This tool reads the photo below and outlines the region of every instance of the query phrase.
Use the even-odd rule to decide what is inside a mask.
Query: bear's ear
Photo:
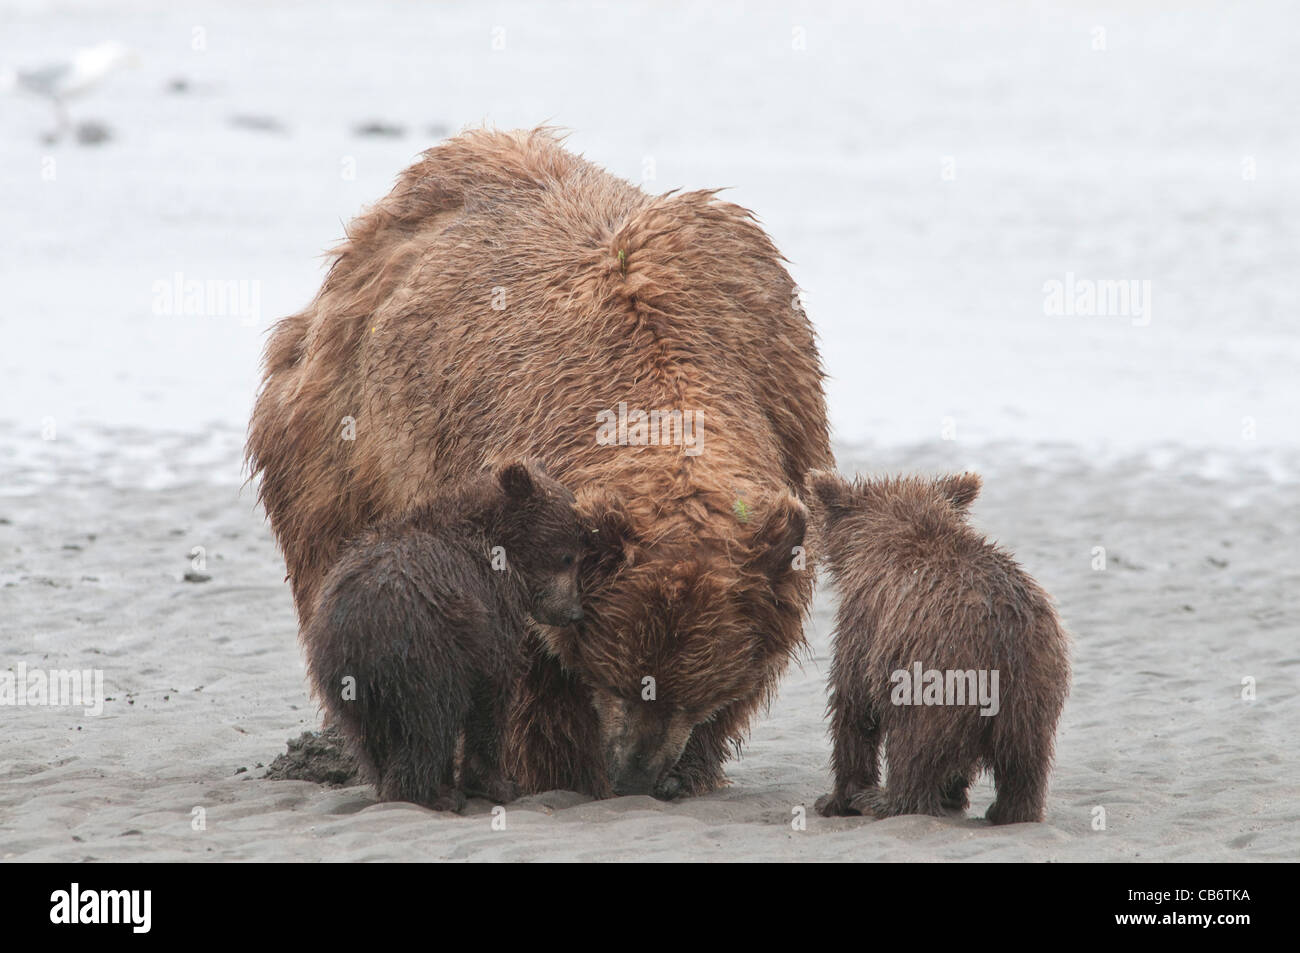
[[[967,472],[936,479],[935,485],[942,497],[948,500],[955,509],[964,514],[981,490],[982,480],[978,474]]]
[[[806,475],[805,484],[807,494],[818,517],[824,522],[844,514],[852,505],[854,495],[852,485],[836,472],[827,470],[812,470]]]
[[[803,544],[807,527],[808,511],[793,495],[787,494],[773,501],[765,517],[754,534],[754,555],[751,562],[774,579],[792,568],[796,555],[794,550]]]
[[[536,492],[536,486],[532,471],[525,462],[512,462],[501,467],[497,473],[498,482],[508,498],[517,501],[526,500]]]
[[[592,577],[610,574],[630,557],[631,547],[637,540],[630,514],[621,498],[601,488],[583,487],[576,496],[576,508],[581,522],[588,534],[589,556],[584,562],[584,572]]]

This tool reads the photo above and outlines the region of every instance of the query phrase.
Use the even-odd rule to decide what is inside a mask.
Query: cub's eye
[[[571,566],[574,561],[574,557],[570,554],[566,554],[562,560],[562,564],[566,567]]]

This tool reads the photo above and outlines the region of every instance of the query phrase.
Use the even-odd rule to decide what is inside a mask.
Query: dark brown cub
[[[349,543],[326,578],[304,635],[309,672],[316,694],[385,800],[408,800],[440,810],[460,810],[467,794],[502,802],[514,799],[514,787],[501,768],[501,741],[513,684],[521,668],[521,645],[530,617],[549,626],[570,626],[583,620],[578,574],[590,533],[578,518],[572,493],[533,464],[514,463],[470,479],[400,520],[370,528]],[[460,783],[455,778],[456,749],[463,736]]]

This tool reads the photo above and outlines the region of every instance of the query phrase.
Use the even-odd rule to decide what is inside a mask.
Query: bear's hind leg
[[[880,726],[877,717],[869,704],[859,702],[836,689],[832,694],[830,705],[833,744],[832,765],[835,781],[833,792],[818,799],[814,807],[822,816],[838,816],[866,813],[854,802],[867,803],[879,791],[879,768]]]
[[[915,721],[891,728],[886,749],[888,772],[885,786],[868,789],[850,798],[849,805],[854,811],[880,818],[903,815],[920,814],[943,817],[952,814],[950,795],[958,795],[954,779],[963,773],[965,759],[958,753],[935,746],[939,736],[931,725]],[[964,800],[964,785],[959,793]]]
[[[464,806],[464,796],[457,790],[453,771],[457,742],[469,710],[469,697],[448,660],[417,651],[407,653],[374,639],[374,653],[368,658],[361,657],[353,669],[361,673],[357,680],[357,700],[346,709],[353,744],[362,751],[373,770],[375,784],[381,799],[409,801],[439,810],[458,810]]]
[[[863,789],[852,796],[848,802],[851,813],[856,813],[881,819],[894,816],[913,815],[947,816],[952,812],[945,806],[942,796],[939,776],[926,776],[916,780],[901,776],[891,768],[887,786]]]
[[[437,811],[458,812],[462,811],[466,803],[465,795],[455,786],[452,772],[453,764],[447,761],[435,767],[432,761],[419,758],[412,753],[389,762],[376,786],[380,799],[387,801],[409,801]]]
[[[1051,756],[1051,741],[1050,736],[1043,745],[1043,739],[1034,739],[1034,744],[1004,747],[995,756],[991,765],[996,789],[996,798],[986,813],[986,819],[994,825],[1043,821]]]
[[[387,665],[371,670],[358,687],[359,706],[352,739],[372,766],[377,792],[382,800],[410,801],[436,810],[460,811],[466,800],[455,785],[454,767],[456,746],[468,706],[468,700],[451,679],[435,680],[417,655],[410,657],[410,665]]]

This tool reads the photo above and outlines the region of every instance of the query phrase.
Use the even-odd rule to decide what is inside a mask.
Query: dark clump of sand
[[[288,742],[287,750],[275,758],[263,778],[269,780],[299,780],[332,786],[348,786],[362,783],[356,761],[344,748],[342,735],[335,726],[326,726],[319,732],[309,731]]]

